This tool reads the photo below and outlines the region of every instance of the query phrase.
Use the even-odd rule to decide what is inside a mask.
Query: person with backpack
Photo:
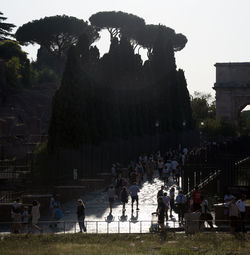
[[[123,207],[123,213],[126,211],[125,206],[127,202],[128,204],[128,199],[129,193],[126,187],[127,186],[123,186],[123,187],[120,193],[120,199],[122,203]]]

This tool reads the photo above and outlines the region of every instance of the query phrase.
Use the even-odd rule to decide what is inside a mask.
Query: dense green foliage
[[[17,42],[10,40],[3,40],[5,41],[0,41],[0,59],[2,59],[5,63],[5,71],[6,81],[8,85],[8,86],[22,88],[27,88],[31,86],[30,77],[30,63],[25,52],[23,52],[20,46]]]
[[[14,27],[15,27],[15,25],[10,23],[6,23],[5,21],[7,18],[3,16],[3,14],[4,13],[0,12],[0,41],[5,40],[6,40],[11,36],[13,36],[11,32]]]
[[[121,32],[121,28],[128,30],[126,26],[122,27],[121,23],[126,19],[122,19],[118,22],[115,18],[111,23],[103,24],[100,28],[105,27],[119,29],[119,36],[112,36],[109,52],[100,59],[98,48],[91,46],[87,36],[82,36],[76,46],[71,47],[63,75],[61,86],[54,96],[51,121],[49,131],[49,148],[53,150],[59,147],[77,147],[82,144],[98,144],[103,141],[114,141],[118,139],[129,139],[133,136],[155,135],[156,130],[155,122],[160,123],[157,132],[162,133],[174,130],[178,131],[184,128],[188,130],[193,128],[193,123],[189,95],[183,70],[176,70],[173,37],[168,34],[165,26],[157,26],[157,35],[153,43],[151,56],[144,64],[140,55],[135,54],[131,39]],[[143,25],[143,20],[130,15],[121,15],[130,19],[130,18]],[[103,17],[107,18],[106,13]]]
[[[210,94],[206,94],[199,92],[195,91],[191,101],[192,112],[194,120],[195,120],[197,129],[199,129],[208,140],[214,140],[222,138],[231,137],[235,136],[236,134],[236,127],[233,126],[223,119],[219,120],[216,120],[216,110],[215,101],[211,101],[212,97]]]

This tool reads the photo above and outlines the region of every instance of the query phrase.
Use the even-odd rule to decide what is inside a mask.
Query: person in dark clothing
[[[80,199],[78,199],[77,204],[77,213],[78,221],[80,229],[80,233],[84,232],[82,231],[86,232],[86,228],[84,223],[85,217],[85,206],[82,200]]]
[[[165,217],[166,207],[161,196],[160,198],[159,196],[158,201],[157,213],[158,215],[158,223],[161,231],[162,230],[164,229],[164,221]]]
[[[129,193],[126,187],[127,186],[123,186],[123,187],[120,194],[120,199],[123,205],[123,212],[124,212],[126,211],[125,206],[127,202],[128,204],[128,197]]]
[[[158,191],[157,196],[157,201],[158,199],[158,198],[163,196],[164,194],[164,186],[161,186],[161,189]]]

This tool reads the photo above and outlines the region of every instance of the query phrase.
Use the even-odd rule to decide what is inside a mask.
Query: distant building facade
[[[216,71],[216,82],[213,88],[216,92],[216,120],[224,120],[234,125],[234,126],[238,126],[239,116],[240,112],[250,103],[250,62],[245,62],[239,63],[215,63]]]

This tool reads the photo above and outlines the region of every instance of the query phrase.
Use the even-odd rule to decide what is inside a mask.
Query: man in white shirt
[[[245,204],[246,196],[245,194],[242,194],[241,199],[239,199],[236,203],[237,206],[240,212],[240,216],[241,228],[242,232],[246,232],[245,226],[245,222],[246,208]]]

